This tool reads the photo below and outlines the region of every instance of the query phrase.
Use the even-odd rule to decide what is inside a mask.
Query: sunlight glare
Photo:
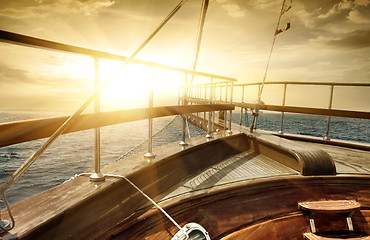
[[[102,93],[101,100],[104,106],[110,108],[122,108],[126,109],[133,108],[144,108],[148,107],[150,86],[152,80],[153,84],[154,106],[159,98],[161,103],[161,104],[168,105],[171,103],[166,104],[166,98],[169,96],[177,97],[177,89],[179,85],[179,79],[183,80],[183,74],[172,71],[161,69],[135,64],[130,64],[124,68]],[[111,61],[101,61],[99,67],[101,83],[109,78],[119,69],[123,62]]]

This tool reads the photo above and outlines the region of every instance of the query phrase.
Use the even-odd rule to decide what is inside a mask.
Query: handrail
[[[125,56],[119,55],[96,50],[60,43],[43,39],[20,34],[6,31],[0,29],[0,42],[7,42],[15,44],[33,47],[38,48],[44,48],[44,49],[60,51],[77,54],[88,56],[95,58],[101,58],[115,60],[124,61],[128,58]],[[237,81],[237,79],[229,77],[213,74],[181,68],[163,64],[138,59],[134,58],[131,62],[132,63],[144,65],[152,67],[160,68],[184,73],[197,75],[199,76],[210,77],[220,79],[224,79],[230,81]]]
[[[180,68],[152,62],[135,59],[137,55],[154,37],[178,11],[187,0],[181,0],[176,6],[147,38],[143,41],[129,57],[73,46],[19,34],[0,30],[0,42],[9,42],[13,44],[23,45],[38,48],[61,51],[89,56],[93,58],[95,62],[95,91],[84,103],[80,108],[70,116],[57,118],[33,120],[12,123],[0,124],[0,147],[32,140],[49,137],[36,152],[25,161],[0,187],[0,194],[4,194],[30,167],[49,146],[61,135],[70,132],[88,129],[95,128],[95,173],[90,176],[90,181],[104,181],[104,176],[100,171],[100,136],[99,127],[109,125],[144,119],[149,119],[178,114],[184,114],[198,112],[228,110],[235,109],[233,104],[215,105],[179,106],[173,106],[153,108],[153,87],[151,86],[149,101],[149,108],[145,109],[125,110],[121,111],[104,113],[100,112],[100,94],[113,80],[123,68],[132,63],[140,64],[184,73],[186,78],[188,74],[219,79],[232,82],[237,79],[197,71]],[[112,59],[124,62],[103,84],[99,85],[99,58]],[[80,115],[93,101],[95,102],[94,113],[90,114]],[[151,142],[151,124],[149,124],[149,139]],[[151,153],[151,145],[149,145],[149,153]]]
[[[362,119],[370,119],[370,112],[356,111],[347,110],[329,109],[318,108],[302,107],[285,106],[275,105],[261,105],[260,110],[274,111],[281,112],[300,113],[304,114],[319,115],[339,117],[361,118]],[[235,102],[231,103],[237,107],[254,109],[255,105],[254,103]],[[187,101],[194,103],[203,104],[207,103],[207,100],[203,99],[192,98],[188,98]],[[221,104],[226,103],[225,101],[215,100],[214,103],[217,104]]]
[[[285,112],[327,116],[327,122],[326,131],[324,139],[329,141],[329,130],[331,118],[332,116],[339,117],[344,117],[366,119],[370,119],[370,112],[364,111],[345,110],[339,109],[332,109],[333,105],[334,87],[370,87],[370,83],[349,83],[321,82],[312,82],[306,81],[302,82],[281,81],[277,82],[264,82],[265,85],[284,85],[282,104],[280,105],[267,105],[262,102],[254,103],[248,102],[244,102],[245,87],[250,86],[258,86],[258,90],[259,92],[263,84],[260,82],[231,84],[233,85],[232,89],[235,87],[241,87],[242,97],[241,95],[242,102],[231,102],[237,107],[241,109],[240,113],[243,114],[243,108],[247,109],[248,108],[252,110],[254,116],[258,116],[258,109],[272,111],[281,112],[280,129],[278,133],[283,134],[283,130],[284,114]],[[286,106],[287,85],[300,85],[325,86],[330,87],[330,93],[328,105],[328,108],[319,108],[296,106]],[[220,99],[214,102],[217,103],[228,103],[227,94],[228,83],[220,83],[218,84],[213,84],[214,87],[220,89]],[[208,101],[205,93],[204,98],[200,95],[196,97],[190,98],[187,100],[192,103],[204,103]],[[205,90],[211,86],[207,83],[203,83],[192,86],[199,89],[204,88]],[[255,117],[251,127],[251,131],[257,127],[255,123],[256,119]],[[226,91],[223,95],[221,91],[223,87],[226,87]],[[242,120],[240,120],[240,125],[242,125]],[[231,118],[228,122],[231,123]],[[225,99],[222,99],[224,95]]]
[[[260,105],[260,110],[274,111],[283,112],[298,113],[316,115],[332,116],[337,117],[348,117],[353,118],[370,119],[370,112],[352,111],[348,110],[328,109],[319,108],[301,107],[284,106],[270,105],[262,105],[261,107]],[[233,102],[234,105],[238,107],[247,108],[252,108],[256,105],[255,104],[247,103],[241,103]]]
[[[181,114],[187,114],[191,113],[213,111],[230,110],[234,109],[234,105],[230,104],[203,104],[201,105],[191,105],[169,106],[116,111],[85,114],[80,115],[73,124],[66,129],[63,134],[117,124],[124,123],[146,119],[162,117]],[[21,121],[8,123],[4,123],[0,124],[0,147],[2,147],[10,145],[48,137],[66,121],[69,117],[68,115],[64,117],[48,118],[42,119]]]
[[[268,85],[280,85],[284,84],[291,85],[314,85],[337,86],[343,86],[366,87],[370,87],[370,83],[345,83],[325,82],[308,82],[306,81],[302,82],[282,81],[280,82],[266,82],[263,84]],[[257,85],[261,85],[261,82],[254,82],[252,83],[242,83],[234,84],[235,87],[244,86],[250,86]]]
[[[22,176],[39,157],[64,131],[76,121],[81,113],[95,100],[111,81],[116,77],[118,73],[132,61],[137,55],[154,37],[166,24],[178,11],[182,6],[186,0],[182,0],[175,7],[166,17],[155,29],[136,49],[123,63],[119,69],[107,80],[97,89],[96,88],[94,94],[85,101],[83,105],[66,120],[47,140],[41,147],[20,166],[6,181],[5,183],[0,186],[0,193],[3,193]],[[90,179],[93,181],[100,181],[104,180],[104,178],[99,171]]]

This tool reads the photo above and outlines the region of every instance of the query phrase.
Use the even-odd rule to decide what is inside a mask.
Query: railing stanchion
[[[240,123],[239,121],[240,124],[238,125],[242,126],[243,124],[242,118],[243,112],[243,107],[241,107],[240,112]],[[241,103],[245,102],[244,101],[244,84],[242,87],[242,92]]]
[[[151,159],[155,158],[155,154],[153,154],[152,150],[153,134],[152,136],[153,128],[153,118],[150,117],[148,120],[148,151],[144,156],[145,160],[146,158],[149,163]],[[151,66],[151,74],[149,88],[149,112],[152,110],[153,106],[153,90],[154,74],[154,70]]]
[[[204,85],[204,93],[205,91],[204,99],[206,102],[207,98],[207,85]],[[206,112],[202,113],[204,114],[203,119],[204,124],[206,121]]]
[[[216,113],[214,110],[212,113],[212,126],[211,128],[213,132],[215,129],[215,117]],[[215,103],[216,95],[216,83],[214,83],[212,90],[213,88],[213,95],[212,99],[213,103]]]
[[[282,110],[281,114],[280,127],[279,133],[282,134],[283,134],[283,125],[284,117],[284,113]],[[287,84],[284,84],[284,87],[283,100],[282,106],[285,106],[286,98],[286,96]]]
[[[182,117],[183,117],[182,132],[182,138],[180,143],[178,143],[182,146],[186,146],[188,145],[185,140],[186,136],[185,137],[186,131],[186,116],[184,113]],[[185,73],[185,78],[183,96],[183,105],[187,105],[187,99],[186,101],[187,95],[187,85],[188,75],[189,74]]]
[[[206,138],[212,138],[211,132],[211,128],[212,122],[211,124],[212,116],[212,111],[211,111],[209,112],[208,113],[208,122]],[[213,100],[213,78],[211,78],[210,81],[210,96],[209,103],[212,104]]]
[[[101,161],[100,154],[100,129],[99,127],[94,129],[95,134],[94,153],[94,163],[95,173],[91,174],[90,177],[90,181],[98,182],[99,181],[104,181],[105,179],[104,175],[100,172],[100,159]],[[99,60],[98,58],[94,58],[94,87],[94,91],[98,91],[100,83],[99,82]],[[95,99],[94,102],[94,112],[99,114],[100,110],[100,94],[98,94]]]
[[[222,101],[222,85],[220,85],[220,101]]]
[[[330,140],[329,135],[329,129],[331,117],[332,116],[328,116],[327,121],[326,134],[324,138],[326,140]],[[334,85],[331,85],[330,99],[329,102],[329,109],[330,111],[332,107],[333,93],[334,89]]]
[[[232,126],[232,110],[230,110],[229,113],[229,127],[227,131],[227,132],[230,136],[232,133],[231,124]],[[233,96],[233,83],[231,80],[230,93],[230,104],[232,104]]]
[[[180,100],[181,102],[180,97],[180,93],[181,87],[178,87],[178,99],[177,97],[178,101],[178,105],[180,105]]]
[[[200,92],[199,91],[200,87],[198,86],[196,89],[196,96],[197,100],[200,100]],[[196,124],[194,125],[198,126],[199,122],[199,112],[197,112],[196,115]],[[199,105],[199,104],[200,103],[196,104]]]
[[[224,129],[226,132],[227,126],[227,111],[224,111]],[[225,88],[225,103],[227,103],[228,95],[228,83],[227,81]]]

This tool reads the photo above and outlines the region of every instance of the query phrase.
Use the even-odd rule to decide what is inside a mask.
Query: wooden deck
[[[370,208],[369,188],[363,192],[364,185],[369,184],[370,168],[370,152],[340,147],[281,139],[275,136],[259,134],[259,141],[235,130],[231,137],[222,131],[214,134],[214,139],[207,139],[203,136],[188,140],[189,146],[182,147],[175,143],[155,149],[156,158],[149,164],[141,155],[133,156],[103,168],[101,172],[127,176],[147,194],[164,207],[177,202],[190,211],[178,210],[172,213],[179,219],[184,218],[182,224],[192,219],[196,221],[199,216],[193,210],[198,204],[205,209],[198,213],[204,217],[197,220],[201,223],[205,223],[213,236],[222,236],[222,232],[229,232],[238,227],[242,221],[254,221],[275,214],[279,217],[281,213],[298,211],[297,202],[311,200],[307,197],[322,198],[326,196],[336,198],[345,196],[342,191],[350,191],[363,206]],[[93,183],[88,181],[88,177],[81,176],[12,207],[17,225],[4,239],[20,238],[51,239],[65,239],[70,236],[75,239],[108,238],[113,235],[120,239],[138,239],[130,236],[131,232],[121,236],[121,232],[148,218],[152,221],[160,221],[159,228],[167,219],[158,220],[157,210],[139,193],[122,180],[108,177],[104,183]],[[327,180],[320,176],[316,178],[303,176],[297,159],[309,156],[316,158],[328,158],[321,150],[327,152],[333,159],[339,175],[343,175],[343,179],[333,176]],[[243,206],[254,207],[239,216],[229,215],[224,211],[242,210],[239,206],[232,210],[229,205],[224,209],[219,200],[227,197],[235,198],[229,204],[234,204],[248,198],[250,202]],[[231,222],[225,222],[221,225],[206,221],[208,212],[216,218],[233,218]],[[261,194],[267,194],[263,198],[273,204],[268,208],[258,200]],[[154,233],[156,224],[148,226],[148,234],[154,234],[151,239],[158,239]],[[164,227],[164,234],[169,237],[176,229]],[[321,186],[328,181],[335,181],[324,192]],[[338,184],[359,182],[353,190],[350,184],[337,188]],[[219,207],[221,212],[214,212],[214,209],[206,210],[209,204]],[[2,216],[8,220],[6,210],[2,210]],[[143,230],[133,227],[131,231],[139,231],[144,234]],[[108,232],[106,226],[115,226]],[[237,194],[239,186],[243,194]],[[198,196],[208,196],[201,200]],[[196,205],[192,200],[198,199]],[[350,175],[349,181],[345,175]]]
[[[300,175],[298,171],[282,164],[273,159],[263,154],[258,154],[253,150],[249,150],[230,157],[221,162],[191,176],[177,185],[177,188],[160,200],[165,200],[183,194],[202,189],[212,188],[243,181],[251,181],[264,178]],[[301,141],[290,141],[292,145],[298,144],[303,148],[314,148],[322,150],[328,153],[333,159],[337,171],[337,175],[370,175],[370,152],[363,150],[353,149],[344,147]],[[280,144],[286,144],[285,142]]]

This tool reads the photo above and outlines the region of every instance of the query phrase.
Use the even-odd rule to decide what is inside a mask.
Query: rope
[[[131,181],[126,177],[122,175],[110,174],[104,174],[104,176],[109,177],[113,177],[122,179],[126,181],[132,186],[146,198],[157,208],[170,220],[173,224],[187,235],[185,231],[165,210],[161,207],[151,198],[146,194],[138,187]],[[79,173],[81,174],[77,174],[73,177],[65,182],[71,181],[72,180],[77,177],[82,176],[89,176],[93,173]]]
[[[125,176],[110,174],[105,174],[105,176],[112,177],[120,178],[125,180],[139,192],[146,198],[156,207],[180,230],[183,230],[179,224],[161,207],[153,200],[138,187],[132,182],[127,178]]]
[[[6,224],[3,228],[0,223],[0,232],[10,231],[10,230],[14,228],[15,224],[15,221],[13,216],[11,212],[10,206],[6,198],[5,193],[2,193],[3,202],[5,203],[8,213],[11,219],[12,224],[11,227],[8,227]],[[1,215],[0,217],[0,222],[1,220]]]

